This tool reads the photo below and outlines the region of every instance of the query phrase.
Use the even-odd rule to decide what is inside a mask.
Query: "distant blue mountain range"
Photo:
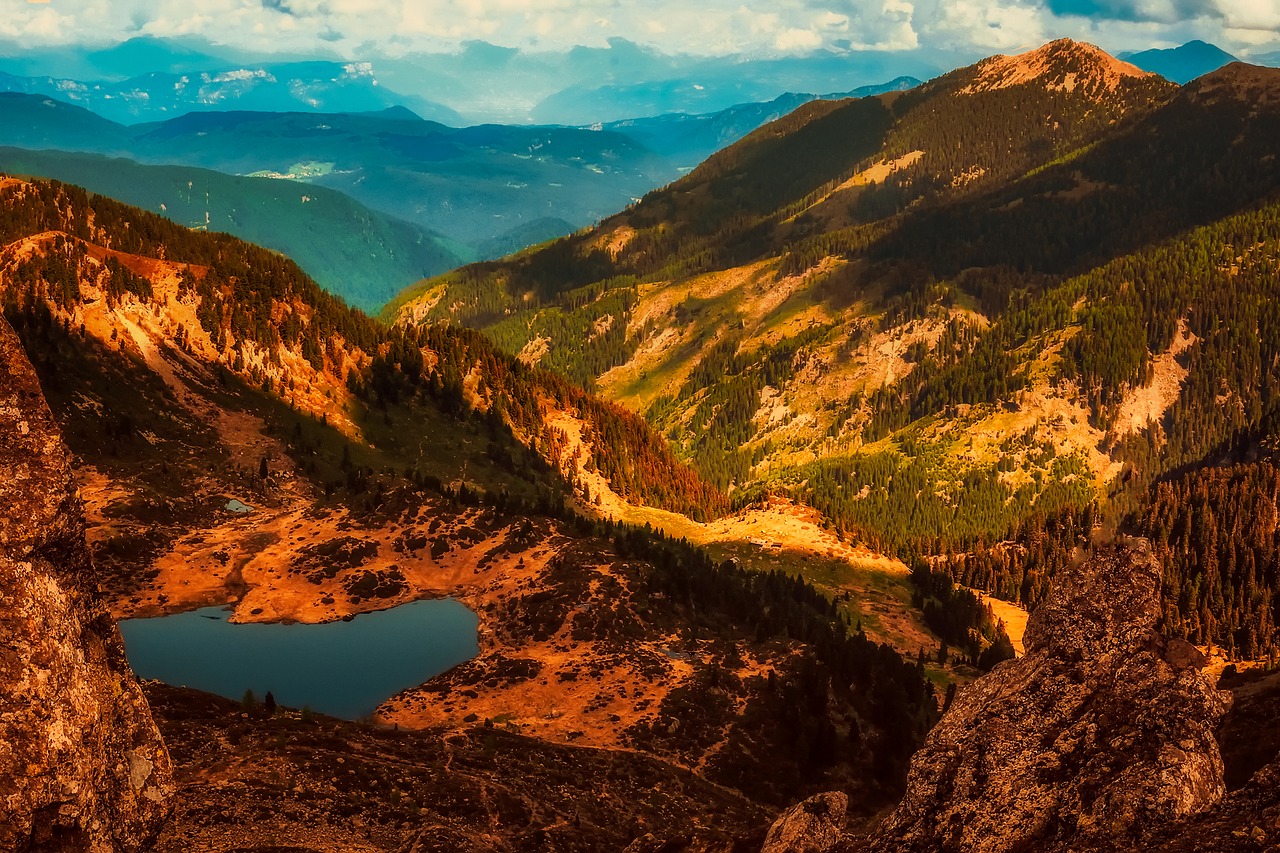
[[[246,110],[272,112],[372,112],[395,106],[408,107],[421,117],[450,124],[463,124],[462,116],[450,108],[417,96],[400,94],[381,86],[369,63],[306,62],[248,65],[208,71],[153,71],[119,80],[84,80],[51,76],[24,76],[0,71],[0,91],[45,95],[79,105],[115,122],[131,124],[179,116],[192,111]]]
[[[122,123],[158,120],[192,110],[227,109],[334,112],[372,111],[400,103],[427,119],[453,125],[479,123],[580,125],[676,112],[704,115],[743,103],[769,102],[788,92],[846,91],[903,76],[927,79],[973,58],[921,52],[849,51],[765,59],[668,55],[617,37],[602,47],[578,47],[564,52],[529,52],[471,41],[454,52],[364,57],[364,63],[334,56],[255,56],[195,39],[136,38],[107,48],[38,48],[0,42],[0,72],[8,73],[0,89],[48,95],[82,105]]]
[[[1167,49],[1152,49],[1130,54],[1121,54],[1121,58],[1144,70],[1158,74],[1175,83],[1182,84],[1222,67],[1238,59],[1217,46],[1198,40],[1193,40],[1175,48]]]

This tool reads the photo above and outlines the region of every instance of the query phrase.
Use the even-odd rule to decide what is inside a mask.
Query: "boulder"
[[[839,792],[826,792],[811,797],[787,809],[771,826],[761,853],[826,853],[834,849],[842,837],[849,797]]]

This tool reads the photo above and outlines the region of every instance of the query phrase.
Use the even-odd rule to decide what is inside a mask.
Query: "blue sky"
[[[449,52],[468,39],[533,50],[562,50],[578,44],[603,45],[609,37],[623,37],[668,53],[765,56],[800,55],[820,49],[948,50],[976,55],[1025,49],[1059,36],[1082,38],[1114,51],[1174,45],[1195,37],[1212,41],[1240,55],[1280,50],[1280,0],[857,0],[775,0],[765,3],[731,0],[0,0],[0,37],[35,45],[112,42],[135,36],[196,36],[254,51],[333,52],[352,57],[376,54],[397,55],[420,50]]]

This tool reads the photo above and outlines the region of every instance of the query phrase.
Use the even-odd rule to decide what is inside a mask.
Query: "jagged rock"
[[[118,629],[97,598],[82,510],[76,493],[66,451],[32,369],[13,330],[0,317],[0,504],[6,511],[0,514],[0,850],[131,851],[144,848],[161,828],[173,790],[170,760],[140,689],[127,663]]]
[[[826,792],[811,797],[789,808],[771,825],[761,853],[825,853],[833,849],[841,840],[849,798],[841,792]]]
[[[499,848],[470,832],[459,828],[436,826],[422,830],[414,840],[403,849],[403,853],[492,853]]]
[[[1048,851],[1127,840],[1213,805],[1224,795],[1223,766],[1213,731],[1231,700],[1205,682],[1185,644],[1167,642],[1154,631],[1160,614],[1161,570],[1143,539],[1099,549],[1089,561],[1056,582],[1054,593],[1031,616],[1025,636],[1026,655],[1004,663],[963,691],[912,761],[905,798],[878,830],[871,848],[878,851]]]
[[[621,853],[667,853],[676,848],[672,848],[667,840],[658,837],[650,832],[634,840]]]

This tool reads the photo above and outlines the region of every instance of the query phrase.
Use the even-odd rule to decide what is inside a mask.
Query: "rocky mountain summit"
[[[1037,80],[1051,90],[1072,92],[1081,85],[1092,98],[1113,91],[1126,80],[1153,77],[1151,73],[1111,56],[1093,45],[1063,38],[1016,56],[994,56],[980,62],[974,70],[972,82],[959,91],[964,94],[1007,88]]]
[[[131,851],[145,849],[167,815],[173,786],[169,757],[138,684],[126,662],[122,642],[114,622],[99,601],[80,503],[73,483],[66,450],[24,351],[11,328],[0,318],[0,503],[10,510],[0,515],[0,850]]]

